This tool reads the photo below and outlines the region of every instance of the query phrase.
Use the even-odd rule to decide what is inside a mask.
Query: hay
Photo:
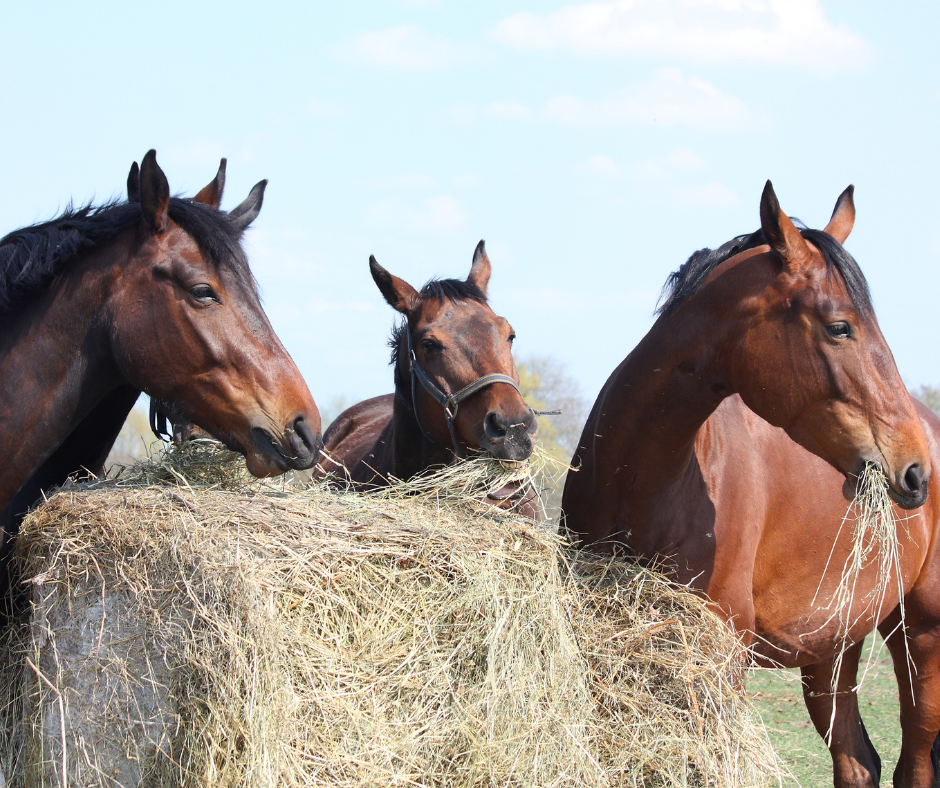
[[[32,623],[10,630],[3,644],[6,681],[0,768],[13,786],[457,786],[754,786],[776,781],[774,756],[743,692],[743,650],[728,628],[694,596],[639,567],[581,556],[567,561],[563,543],[549,529],[475,506],[438,505],[432,495],[356,495],[323,489],[219,489],[209,477],[195,480],[179,465],[160,481],[153,462],[112,481],[63,490],[26,519],[16,551],[32,600]]]
[[[898,523],[888,491],[888,483],[883,471],[877,463],[867,462],[857,481],[856,493],[841,524],[822,576],[826,576],[843,528],[852,522],[851,547],[841,571],[840,578],[828,604],[831,614],[823,625],[827,626],[834,621],[838,622],[839,639],[845,640],[860,619],[873,615],[880,621],[885,599],[893,578],[901,601],[902,619],[904,590],[900,566],[897,527]],[[866,593],[858,589],[858,582],[862,571],[873,563],[875,567],[875,578],[871,588]],[[822,584],[821,580],[812,604],[817,603]]]
[[[262,483],[251,475],[241,455],[226,448],[214,439],[198,438],[184,442],[178,446],[171,444],[155,444],[155,450],[149,451],[146,460],[130,464],[119,463],[112,467],[109,477],[129,485],[180,485],[192,490],[201,489],[243,490],[265,484],[273,484],[269,479]],[[281,487],[281,483],[273,482],[274,486]]]
[[[846,650],[853,645],[851,632],[862,618],[872,617],[875,622],[881,621],[886,613],[884,606],[889,588],[894,583],[899,602],[900,628],[905,626],[905,615],[903,577],[900,567],[898,528],[899,523],[888,490],[888,481],[879,463],[867,462],[856,483],[856,493],[841,524],[813,602],[817,604],[823,581],[828,571],[843,528],[851,523],[851,547],[841,570],[839,581],[827,605],[830,614],[818,629],[822,629],[836,622],[835,641],[838,647],[832,674],[831,689],[833,696],[837,696],[838,680]],[[872,649],[855,687],[856,692],[860,689],[871,666],[877,659],[884,642],[876,641],[876,647]],[[874,582],[866,593],[857,586],[863,570],[873,564],[875,568]],[[826,737],[827,743],[831,737],[838,705],[834,701]]]

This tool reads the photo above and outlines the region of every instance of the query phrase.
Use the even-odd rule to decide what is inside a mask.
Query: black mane
[[[433,298],[441,302],[448,300],[457,302],[466,301],[471,301],[483,304],[487,304],[487,297],[477,285],[468,281],[453,279],[432,279],[423,286],[419,293],[422,300]],[[402,319],[393,327],[391,336],[388,343],[391,353],[390,364],[394,368],[396,388],[399,388],[398,371],[398,365],[405,332],[407,325],[407,319]]]
[[[71,262],[83,252],[94,248],[141,221],[141,206],[137,203],[112,201],[98,206],[87,205],[74,209],[70,204],[62,215],[50,221],[19,229],[0,239],[0,319],[9,314],[25,300],[48,287],[51,281]],[[242,232],[225,213],[189,199],[174,197],[170,199],[169,217],[194,239],[205,257],[215,266],[231,268],[254,286],[248,264],[240,243]]]
[[[714,250],[705,248],[693,253],[686,262],[669,276],[662,290],[657,315],[667,315],[696,293],[711,272],[734,255],[767,243],[762,229],[753,233],[736,237]],[[820,250],[827,267],[827,275],[831,277],[835,271],[844,281],[849,297],[858,309],[866,315],[873,313],[870,291],[865,277],[854,258],[827,232],[807,228],[794,219],[803,238]]]

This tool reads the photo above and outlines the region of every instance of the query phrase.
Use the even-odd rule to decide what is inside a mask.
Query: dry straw
[[[337,492],[318,486],[302,489],[217,485],[217,473],[198,475],[175,456],[125,470],[121,479],[61,491],[25,521],[16,553],[31,599],[33,621],[9,632],[3,645],[5,699],[0,768],[14,786],[447,786],[753,786],[776,782],[775,757],[742,689],[744,655],[740,643],[700,599],[633,565],[570,556],[552,530],[469,502],[474,485],[432,489],[427,480],[376,496]]]
[[[840,648],[833,665],[832,690],[835,694],[845,652],[853,644],[852,632],[862,620],[870,619],[877,623],[890,611],[884,608],[891,589],[896,593],[900,610],[900,627],[905,623],[903,578],[900,569],[898,521],[888,490],[888,483],[881,465],[869,461],[857,479],[855,496],[842,522],[827,563],[823,578],[827,576],[843,527],[851,527],[851,542],[838,582],[826,608],[830,613],[819,629],[836,624],[835,639]],[[879,650],[873,649],[856,688],[860,686]],[[834,702],[827,740],[831,734],[837,706]],[[817,604],[823,585],[821,580],[812,604]],[[868,573],[860,586],[862,575],[869,567],[875,571]]]

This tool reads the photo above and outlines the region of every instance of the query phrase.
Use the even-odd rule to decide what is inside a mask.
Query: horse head
[[[374,257],[369,258],[372,276],[387,302],[405,318],[392,340],[397,395],[411,412],[428,441],[451,447],[459,457],[465,449],[484,451],[501,460],[524,460],[531,454],[538,423],[532,410],[523,400],[511,351],[515,333],[507,320],[495,314],[486,301],[491,265],[482,240],[475,251],[467,280],[432,280],[419,291],[378,264]]]
[[[783,428],[793,440],[832,464],[846,476],[844,492],[851,499],[861,470],[870,461],[884,469],[893,499],[901,508],[916,508],[926,501],[931,465],[923,428],[877,322],[865,279],[853,258],[842,247],[854,224],[853,186],[848,187],[838,199],[830,221],[823,232],[797,228],[782,210],[769,180],[761,197],[760,212],[764,245],[738,255],[738,262],[753,257],[763,261],[758,266],[724,265],[727,273],[714,279],[715,286],[723,278],[758,277],[757,294],[740,301],[736,309],[741,320],[728,348],[726,370],[729,381],[748,406],[771,424]]]
[[[191,200],[171,198],[167,180],[151,149],[138,169],[135,162],[128,179],[128,201],[139,203],[141,218],[126,262],[108,297],[110,343],[122,376],[157,400],[172,403],[174,410],[246,457],[248,469],[256,476],[276,475],[290,468],[309,468],[316,460],[320,443],[320,415],[300,372],[274,332],[264,312],[240,242],[244,231],[260,212],[266,180],[256,185],[244,202],[227,214],[218,210],[224,185],[225,159],[215,179]]]

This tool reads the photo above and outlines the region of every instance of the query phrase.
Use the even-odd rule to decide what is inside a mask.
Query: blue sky
[[[631,0],[587,3],[410,0],[401,2],[0,4],[2,111],[0,234],[55,214],[69,200],[103,199],[122,192],[129,164],[153,147],[174,191],[190,195],[213,177],[221,155],[230,160],[224,208],[235,206],[261,177],[270,180],[263,211],[250,232],[248,247],[267,310],[321,406],[341,395],[355,400],[391,390],[385,342],[394,318],[368,274],[368,255],[417,286],[433,275],[466,276],[476,241],[485,238],[492,262],[491,303],[518,331],[517,355],[549,354],[564,362],[592,401],[606,377],[649,328],[660,285],[692,251],[756,229],[762,183],[771,177],[783,208],[815,228],[825,226],[837,195],[850,183],[856,184],[857,224],[847,246],[868,276],[881,325],[908,384],[940,384],[935,316],[940,308],[940,230],[936,221],[940,92],[935,35],[940,26],[940,3],[875,0]]]

